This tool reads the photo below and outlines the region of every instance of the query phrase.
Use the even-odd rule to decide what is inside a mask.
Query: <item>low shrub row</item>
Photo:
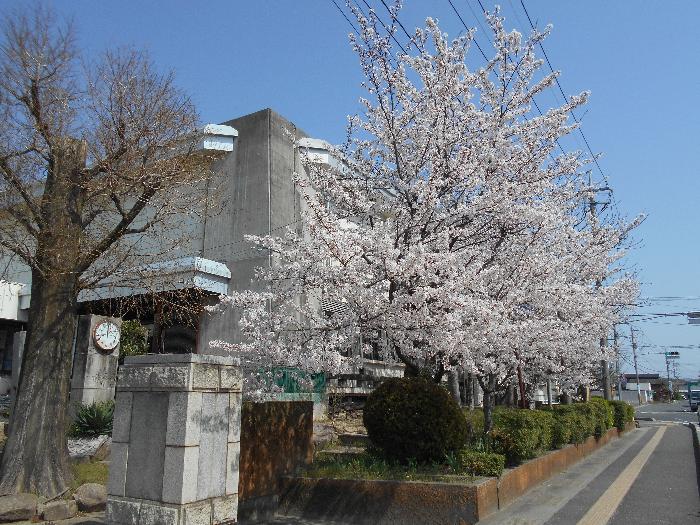
[[[593,398],[590,402],[556,406],[551,409],[531,410],[497,407],[494,413],[494,428],[485,442],[483,435],[483,412],[479,410],[466,411],[468,447],[473,450],[494,452],[505,455],[507,465],[515,465],[535,457],[545,451],[562,447],[568,444],[580,444],[590,436],[600,437],[615,425],[621,432],[629,422],[633,421],[634,411],[633,406],[621,401],[607,401],[601,398]]]
[[[368,397],[363,414],[363,420],[373,447],[379,456],[389,461],[406,465],[415,462],[422,464],[448,462],[453,470],[491,476],[503,470],[503,464],[514,465],[535,457],[545,451],[572,443],[580,443],[590,436],[600,437],[615,424],[621,431],[633,416],[633,411],[627,403],[609,402],[597,397],[586,403],[557,406],[551,409],[531,410],[498,407],[493,413],[493,429],[488,435],[484,434],[483,412],[479,410],[462,412],[457,404],[443,387],[423,378],[393,378],[385,381]]]
[[[505,467],[506,458],[503,454],[472,450],[465,447],[458,455],[458,470],[473,476],[478,476],[499,477],[502,473]]]
[[[627,423],[634,421],[634,407],[627,402],[615,400],[609,402],[613,409],[614,424],[620,432],[624,429]]]
[[[551,448],[554,419],[552,412],[538,410],[502,409],[494,412],[494,427],[491,433],[492,450],[505,456],[508,464],[517,464],[536,456],[541,452]]]

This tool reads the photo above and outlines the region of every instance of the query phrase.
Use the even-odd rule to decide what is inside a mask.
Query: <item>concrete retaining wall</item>
[[[351,480],[308,478],[287,478],[283,487],[282,498],[278,512],[282,514],[326,521],[354,524],[401,524],[406,525],[437,524],[473,524],[498,507],[496,478],[489,478],[471,485],[440,483],[390,481],[378,480]]]
[[[451,524],[470,525],[505,506],[538,484],[567,468],[618,437],[621,433],[614,427],[599,439],[590,436],[583,444],[566,446],[505,471],[500,478],[486,478],[469,485],[439,483],[372,480],[350,480],[289,477],[284,480],[278,513],[291,516],[356,524]],[[624,432],[634,428],[634,424],[630,423]]]

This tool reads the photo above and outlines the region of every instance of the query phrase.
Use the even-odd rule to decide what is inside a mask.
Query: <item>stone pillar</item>
[[[111,457],[106,518],[109,524],[136,525],[202,525],[235,523],[237,519],[240,441],[241,371],[230,357],[190,354],[163,354],[127,357],[119,371],[111,450]]]
[[[96,347],[93,336],[95,328],[102,321],[113,321],[117,326],[121,326],[121,319],[92,315],[79,316],[75,345],[71,383],[70,404],[70,413],[72,417],[80,405],[85,405],[97,402],[112,401],[114,397],[119,355],[119,346],[111,351],[102,351]]]

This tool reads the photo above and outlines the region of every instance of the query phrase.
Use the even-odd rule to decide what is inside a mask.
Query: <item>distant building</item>
[[[640,385],[644,384],[648,385],[653,393],[653,399],[658,400],[662,398],[664,393],[667,389],[668,384],[666,379],[662,377],[657,373],[650,374],[638,374]],[[637,378],[636,374],[623,374],[623,383],[630,384],[634,384]],[[636,392],[636,385],[634,389]]]

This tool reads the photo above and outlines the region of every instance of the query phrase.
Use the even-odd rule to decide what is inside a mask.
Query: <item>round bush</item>
[[[363,421],[371,441],[387,458],[405,462],[409,460],[415,460],[419,462],[440,461],[444,460],[446,455],[460,450],[464,446],[467,436],[467,428],[465,419],[458,405],[444,388],[423,378],[393,378],[383,382],[368,398],[364,408]]]

